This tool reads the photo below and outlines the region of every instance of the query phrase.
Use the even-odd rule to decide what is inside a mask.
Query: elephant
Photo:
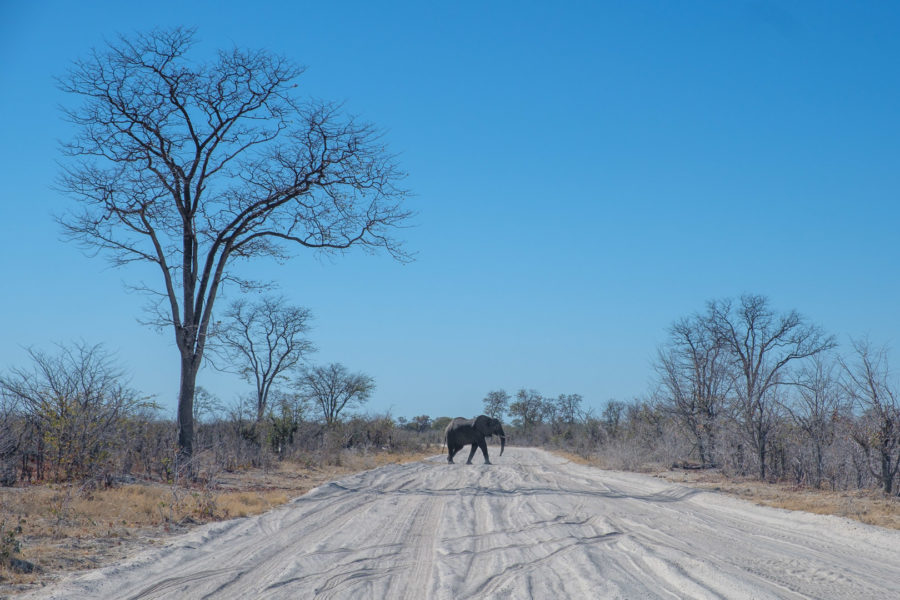
[[[448,454],[448,463],[453,463],[453,456],[467,444],[471,444],[471,450],[466,464],[472,464],[472,459],[476,451],[480,447],[483,454],[485,464],[490,464],[485,438],[495,434],[499,435],[501,443],[501,456],[505,447],[506,437],[499,420],[485,415],[481,415],[474,419],[454,418],[448,425],[445,432]]]

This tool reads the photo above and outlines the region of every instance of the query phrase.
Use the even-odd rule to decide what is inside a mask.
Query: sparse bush
[[[19,537],[23,531],[24,519],[19,519],[15,525],[10,525],[5,519],[0,524],[0,565],[7,567],[11,567],[11,562],[21,550],[21,543]]]
[[[0,387],[6,397],[17,401],[30,427],[32,451],[38,463],[49,462],[54,477],[60,481],[94,476],[110,463],[111,453],[127,443],[118,434],[123,421],[143,407],[150,406],[150,401],[128,386],[120,369],[114,365],[111,358],[100,345],[92,346],[81,343],[70,346],[61,345],[56,355],[32,349],[27,350],[33,364],[30,369],[15,368],[0,378]]]

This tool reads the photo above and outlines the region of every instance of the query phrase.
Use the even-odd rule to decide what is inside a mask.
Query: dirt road
[[[491,448],[495,465],[481,465],[480,452],[472,466],[446,464],[443,457],[365,472],[321,487],[279,509],[260,516],[204,526],[166,546],[119,565],[75,577],[35,597],[59,599],[256,598],[608,598],[900,598],[900,531],[880,529],[843,519],[766,508],[636,474],[603,471],[575,464],[540,450],[509,447],[502,458]]]

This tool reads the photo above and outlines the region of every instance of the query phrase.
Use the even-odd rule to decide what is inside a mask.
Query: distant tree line
[[[672,468],[717,469],[729,476],[836,489],[878,488],[888,495],[900,493],[900,399],[887,352],[864,339],[852,341],[845,356],[838,353],[835,339],[794,311],[776,312],[764,296],[747,295],[735,300],[711,300],[703,311],[674,321],[654,360],[653,392],[633,401],[610,400],[597,410],[576,392],[547,396],[526,386],[511,394],[502,389],[489,390],[483,398],[483,413],[504,420],[509,445],[533,445],[560,449],[599,459],[608,469]],[[374,378],[336,363],[312,366],[306,357],[314,348],[304,336],[310,314],[279,299],[266,299],[257,304],[237,304],[218,328],[231,333],[216,339],[216,367],[240,374],[253,391],[228,404],[198,386],[194,406],[197,457],[207,468],[236,469],[287,459],[317,462],[340,461],[344,451],[440,450],[449,416],[360,414],[375,387]],[[21,482],[94,480],[110,483],[127,476],[172,481],[183,468],[172,421],[161,418],[156,402],[134,389],[104,347],[80,343],[60,346],[53,352],[28,350],[29,365],[0,372],[0,486]]]
[[[305,360],[313,345],[303,337],[309,312],[285,305],[283,300],[268,298],[255,305],[236,303],[225,323],[220,322],[214,344],[218,368],[236,373],[252,385],[253,391],[228,405],[198,385],[193,411],[199,455],[186,462],[178,449],[173,422],[163,418],[157,402],[133,389],[123,371],[102,345],[74,344],[58,346],[54,352],[28,349],[29,365],[0,372],[0,486],[20,482],[99,480],[108,484],[127,475],[168,481],[180,477],[191,480],[204,460],[208,467],[231,469],[259,465],[297,453],[318,454],[314,460],[330,460],[343,448],[387,446],[392,442],[393,421],[384,417],[347,416],[365,404],[376,386],[373,377],[349,371],[343,364],[311,365]]]

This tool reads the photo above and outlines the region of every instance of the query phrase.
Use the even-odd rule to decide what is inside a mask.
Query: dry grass
[[[17,556],[38,566],[40,573],[24,574],[0,567],[0,599],[46,583],[68,572],[99,567],[121,559],[149,546],[162,544],[167,537],[206,522],[255,515],[266,511],[331,480],[386,464],[417,461],[434,453],[412,453],[342,454],[335,465],[321,466],[307,463],[283,462],[270,470],[253,469],[232,473],[215,473],[207,484],[190,487],[141,482],[108,489],[91,490],[71,485],[43,485],[0,489],[0,522],[13,527],[20,523],[23,531],[15,536],[22,546]]]
[[[726,493],[761,505],[790,510],[797,510],[820,514],[834,515],[853,519],[867,524],[900,530],[900,497],[886,496],[878,490],[833,491],[804,488],[784,483],[765,483],[753,480],[729,480],[716,471],[693,471],[673,470],[660,472],[655,475],[671,481],[705,489]]]

